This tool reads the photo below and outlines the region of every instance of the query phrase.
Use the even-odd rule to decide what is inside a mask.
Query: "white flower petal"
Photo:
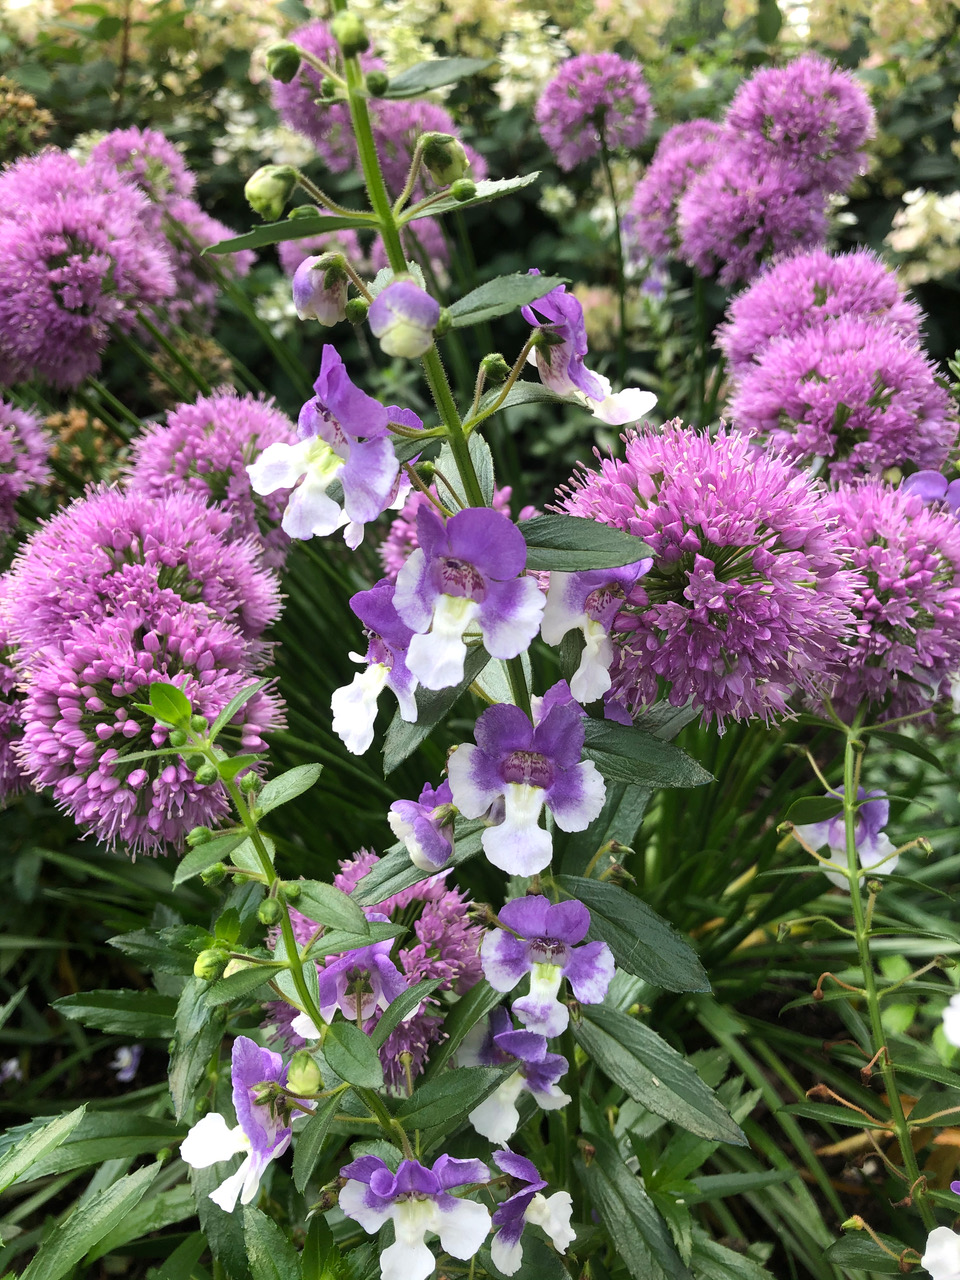
[[[330,701],[333,714],[332,727],[350,753],[360,755],[368,750],[373,741],[375,723],[377,712],[377,700],[387,681],[390,669],[383,664],[373,663],[355,676],[351,684],[335,690]]]
[[[310,1040],[316,1040],[320,1038],[321,1033],[311,1017],[305,1013],[300,1013],[293,1020],[291,1024],[291,1028],[295,1034],[305,1041]]]
[[[481,1246],[489,1231],[491,1222],[490,1213],[483,1205],[467,1200],[458,1200],[454,1206],[440,1211],[438,1231],[442,1248],[454,1257],[463,1260],[473,1257]]]
[[[480,785],[474,777],[474,755],[479,750],[473,743],[459,745],[449,756],[447,770],[453,803],[464,817],[474,819],[484,815],[501,791],[492,791]]]
[[[518,1070],[506,1080],[476,1108],[468,1114],[468,1118],[475,1131],[494,1143],[505,1144],[515,1132],[521,1120],[515,1101],[524,1088],[525,1080]]]
[[[502,823],[486,829],[481,836],[482,847],[489,861],[495,866],[511,874],[532,875],[548,866],[552,857],[552,836],[538,824],[546,795],[544,789],[527,784],[506,783],[503,790],[505,814]]]
[[[586,400],[587,405],[596,417],[609,425],[620,426],[637,422],[651,411],[657,403],[656,395],[638,388],[626,388],[620,392],[607,395],[603,401]]]
[[[499,1231],[491,1243],[490,1253],[493,1264],[504,1276],[513,1276],[522,1264],[522,1238],[509,1245],[503,1243]]]
[[[572,1211],[572,1199],[569,1193],[562,1191],[554,1194],[548,1198],[539,1193],[534,1196],[524,1215],[527,1222],[541,1227],[550,1238],[558,1252],[563,1253],[576,1237],[576,1232],[569,1227]]]
[[[257,494],[265,495],[284,488],[292,488],[306,471],[310,441],[300,441],[295,444],[277,442],[270,444],[256,460],[246,467],[252,488]]]
[[[583,761],[574,767],[580,776],[581,796],[575,804],[561,804],[547,800],[557,826],[564,832],[576,832],[584,830],[599,816],[606,798],[606,789],[604,780],[593,761]]]
[[[462,637],[464,632],[480,611],[480,604],[466,597],[458,597],[442,594],[436,599],[430,630],[424,634],[415,634],[410,641],[406,667],[426,689],[439,690],[457,685],[463,679],[466,647]]]
[[[248,1156],[234,1174],[229,1177],[214,1191],[209,1194],[210,1199],[226,1212],[233,1212],[242,1191],[252,1164],[252,1157]]]
[[[327,485],[308,474],[305,480],[290,496],[281,523],[283,529],[292,539],[307,540],[314,536],[326,536],[332,533],[344,523],[342,508],[326,493]]]
[[[180,1147],[181,1158],[193,1168],[206,1168],[215,1163],[229,1159],[240,1151],[249,1150],[249,1141],[240,1126],[230,1128],[222,1115],[211,1111],[189,1130]]]
[[[610,689],[612,682],[609,670],[614,658],[613,645],[606,630],[599,622],[585,617],[581,626],[585,641],[585,645],[578,668],[570,682],[570,689],[574,699],[584,705],[595,701]]]
[[[587,619],[587,615],[571,600],[571,586],[574,581],[574,574],[552,571],[550,577],[545,606],[541,623],[541,635],[546,644],[558,646],[568,631],[576,627],[581,627]]]
[[[947,1042],[956,1047],[960,1047],[960,993],[954,994],[943,1012],[943,1031]]]
[[[929,1272],[933,1280],[960,1280],[960,1236],[949,1228],[942,1226],[936,1228],[929,1234],[921,1261],[921,1266]]]
[[[349,1179],[339,1193],[339,1206],[344,1214],[358,1223],[368,1234],[375,1234],[390,1219],[392,1206],[384,1210],[368,1206],[366,1200],[369,1190],[366,1184],[354,1179]]]

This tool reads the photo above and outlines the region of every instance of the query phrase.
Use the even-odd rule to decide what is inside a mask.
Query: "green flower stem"
[[[212,387],[186,356],[173,345],[162,331],[141,311],[139,321],[162,349],[191,381],[195,384],[201,395],[207,396],[211,394]]]
[[[329,211],[340,216],[352,218],[370,218],[369,214],[342,206],[328,196],[325,192],[298,170],[297,183],[304,192],[313,200],[324,207]]]
[[[624,256],[620,213],[618,200],[610,163],[610,156],[602,128],[600,132],[602,165],[610,192],[613,208],[618,280],[619,323],[617,348],[618,352],[618,376],[622,387],[626,372],[626,312]]]
[[[503,405],[510,391],[520,376],[527,362],[528,357],[535,344],[537,331],[535,329],[526,341],[496,399],[491,406],[481,412],[471,411],[471,415],[464,424],[464,431],[469,435],[483,421],[498,411]]]
[[[405,1158],[412,1160],[416,1158],[408,1136],[399,1121],[391,1116],[385,1105],[374,1090],[365,1087],[353,1086],[354,1091],[375,1118],[383,1130],[391,1140],[400,1142]]]
[[[878,1059],[890,1109],[892,1125],[899,1144],[910,1192],[919,1209],[925,1228],[930,1232],[937,1224],[932,1207],[918,1184],[921,1176],[911,1140],[910,1126],[904,1113],[894,1066],[887,1048],[874,967],[870,951],[869,934],[860,884],[860,867],[856,846],[857,795],[863,746],[858,737],[859,723],[855,722],[854,726],[847,729],[844,754],[844,817],[848,874],[857,948],[862,972],[872,1040],[871,1047]]]

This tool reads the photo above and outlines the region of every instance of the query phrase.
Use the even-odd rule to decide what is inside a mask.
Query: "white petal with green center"
[[[407,667],[425,689],[438,690],[459,684],[464,674],[464,662],[467,650],[463,638],[464,633],[476,618],[480,610],[480,603],[467,597],[442,594],[437,598],[429,632],[412,636],[408,650]]]

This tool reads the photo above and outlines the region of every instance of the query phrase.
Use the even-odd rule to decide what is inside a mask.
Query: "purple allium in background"
[[[441,220],[434,218],[419,218],[401,228],[401,238],[408,261],[414,260],[427,267],[442,281],[447,280],[446,269],[451,255]],[[377,236],[370,247],[370,270],[375,273],[390,265],[382,237]]]
[[[193,199],[174,199],[166,206],[162,226],[173,260],[177,293],[168,311],[172,318],[182,319],[186,314],[209,328],[222,287],[211,277],[211,259],[201,259],[201,251],[221,241],[233,238],[236,234],[232,229],[207,213]],[[228,277],[241,277],[247,275],[256,259],[256,254],[250,250],[241,251],[217,256],[215,260],[218,269]]]
[[[459,137],[459,131],[450,113],[437,104],[421,99],[377,99],[371,105],[371,113],[377,149],[387,188],[395,198],[399,196],[405,184],[418,137],[424,133],[437,132]],[[486,161],[470,145],[465,145],[465,151],[470,164],[470,175],[476,182],[487,177]],[[422,197],[427,191],[422,170],[413,194],[413,200]],[[432,181],[429,189],[435,189]]]
[[[223,388],[190,404],[181,404],[168,414],[166,423],[150,423],[132,442],[126,486],[128,492],[158,498],[184,488],[221,507],[230,516],[229,539],[263,544],[263,563],[270,568],[282,567],[289,539],[279,526],[289,492],[280,490],[262,498],[254,494],[246,468],[273,442],[296,443],[295,425],[269,400]]]
[[[823,241],[827,230],[826,199],[821,189],[810,187],[801,170],[779,158],[755,159],[739,148],[726,149],[717,162],[694,177],[678,204],[678,228],[681,256],[705,278],[717,274],[721,284],[728,286],[752,279],[767,260],[783,253],[810,248]]]
[[[841,70],[819,55],[811,52],[781,67],[769,67],[759,70],[739,88],[726,114],[727,127],[739,134],[746,153],[762,163],[776,159],[797,167],[805,174],[808,182],[827,191],[842,191],[864,167],[863,145],[875,133],[875,116],[866,92],[850,73]]]
[[[581,54],[563,63],[543,92],[536,106],[535,116],[543,137],[562,169],[569,171],[601,152],[601,137],[610,150],[637,148],[646,136],[653,116],[651,97],[639,65],[611,52]]]
[[[844,645],[838,679],[830,697],[835,710],[848,721],[862,704],[871,704],[874,719],[904,715],[926,710],[951,693],[951,684],[960,670],[960,526],[950,511],[930,509],[919,494],[894,489],[872,478],[855,485],[844,484],[823,499],[823,519],[836,523],[849,560],[867,579],[855,605],[856,627]]]
[[[0,537],[12,531],[17,525],[16,499],[32,487],[46,483],[50,474],[47,461],[52,445],[51,439],[42,426],[40,418],[31,411],[19,408],[6,400],[0,399]]]
[[[132,854],[161,852],[165,844],[181,846],[187,831],[197,825],[216,825],[230,810],[222,785],[200,786],[179,755],[150,757],[125,764],[123,757],[166,746],[168,731],[134,704],[146,701],[151,681],[171,682],[182,689],[197,712],[213,720],[230,700],[253,680],[245,641],[235,628],[214,620],[202,605],[187,605],[170,590],[157,592],[151,606],[128,605],[115,615],[96,622],[73,622],[58,646],[50,644],[31,657],[22,714],[25,733],[17,750],[21,764],[35,788],[52,787],[55,802],[101,842],[126,844]],[[231,725],[244,753],[264,750],[263,734],[281,722],[280,704],[272,693],[262,690],[241,707]]]
[[[179,150],[158,130],[132,128],[111,130],[90,152],[90,161],[94,164],[104,164],[128,175],[152,201],[163,204],[173,197],[190,198],[196,185],[195,177],[188,169]]]
[[[717,344],[725,354],[732,374],[743,375],[761,359],[774,339],[795,336],[838,316],[853,316],[881,321],[906,339],[918,339],[922,315],[919,304],[904,296],[895,273],[874,253],[866,248],[835,255],[822,248],[796,254],[769,265],[745,290],[731,300],[725,322],[717,329]]]
[[[888,468],[908,464],[925,469],[937,469],[946,462],[957,439],[956,412],[949,392],[937,382],[937,370],[917,344],[882,322],[843,315],[797,334],[772,341],[756,364],[744,371],[729,404],[729,417],[744,434],[765,436],[794,462],[823,459],[832,481],[851,481],[863,475],[879,475]]]
[[[171,261],[165,246],[147,234],[149,203],[133,184],[105,166],[83,166],[61,153],[51,152],[15,163],[0,178],[0,380],[10,383],[37,377],[63,388],[73,387],[98,369],[113,326],[132,329],[139,307],[161,303],[175,292]]]
[[[251,540],[231,541],[232,517],[224,510],[207,506],[201,494],[178,492],[155,498],[99,487],[46,520],[20,551],[14,563],[6,607],[11,635],[24,657],[46,645],[67,640],[78,617],[94,623],[119,608],[124,599],[149,601],[157,587],[168,589],[186,603],[200,602],[221,621],[238,625],[244,636],[253,641],[279,616],[280,600],[277,578],[261,566],[259,546]]]
[[[843,569],[842,548],[847,537],[838,534],[823,507],[822,487],[770,450],[762,450],[738,433],[699,436],[675,420],[658,432],[627,432],[625,460],[601,459],[599,471],[585,471],[575,477],[561,509],[629,531],[649,544],[655,553],[652,567],[635,585],[614,625],[615,663],[606,714],[624,720],[658,697],[658,680],[670,683],[669,703],[682,707],[690,698],[707,721],[760,717],[767,722],[786,713],[795,687],[810,693],[828,682],[840,641],[852,623],[858,576]]]
[[[11,797],[24,789],[26,781],[16,756],[16,747],[22,737],[22,692],[18,689],[19,682],[16,670],[11,664],[8,632],[3,610],[10,574],[0,575],[0,808]]]
[[[677,205],[693,178],[713,164],[721,153],[723,126],[706,119],[696,119],[672,126],[660,141],[653,159],[637,186],[624,222],[624,233],[633,256],[662,260],[677,249],[676,225]]]

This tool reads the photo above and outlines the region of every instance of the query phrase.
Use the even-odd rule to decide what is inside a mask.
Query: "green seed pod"
[[[283,889],[284,895],[288,901],[293,902],[299,899],[301,895],[301,886],[298,881],[284,882]]]
[[[319,89],[320,99],[329,101],[335,97],[337,92],[337,83],[329,77],[323,77],[320,83]]]
[[[224,863],[218,862],[201,873],[201,879],[203,883],[211,886],[215,886],[221,883],[226,877],[228,870]]]
[[[438,132],[430,132],[423,135],[421,139],[423,164],[439,186],[446,186],[463,179],[468,171],[470,162],[460,141],[452,135]]]
[[[250,793],[256,790],[261,781],[259,775],[252,771],[248,771],[243,774],[239,780],[239,785],[242,791],[246,793]]]
[[[376,97],[380,97],[384,95],[389,85],[389,76],[383,71],[379,70],[368,72],[365,78],[366,87],[371,96]]]
[[[209,726],[209,722],[207,718],[201,714],[193,714],[190,720],[190,726],[193,731],[197,733],[205,733]]]
[[[300,51],[295,45],[287,41],[280,41],[268,47],[266,51],[266,65],[268,74],[273,78],[283,83],[290,83],[299,72],[301,61]]]
[[[208,763],[204,763],[201,767],[197,769],[194,776],[195,780],[199,785],[204,786],[211,785],[219,780],[219,772],[215,765]]]
[[[472,199],[476,194],[477,190],[476,185],[471,179],[465,178],[460,178],[451,185],[451,193],[457,201],[462,202]]]
[[[345,57],[353,57],[368,50],[370,42],[363,21],[355,12],[343,11],[336,14],[330,22],[330,28]]]
[[[210,828],[203,826],[196,826],[189,831],[186,838],[187,843],[189,847],[193,848],[206,843],[212,839],[214,834]]]
[[[260,922],[266,925],[273,925],[279,922],[283,914],[283,910],[279,901],[275,898],[267,898],[259,904],[258,913],[258,918]]]
[[[352,325],[359,325],[365,321],[370,304],[366,299],[359,297],[355,297],[348,300],[345,306],[345,317]]]
[[[174,748],[179,749],[186,745],[188,741],[188,734],[182,729],[172,729],[168,734],[168,745]]]
[[[500,353],[490,353],[481,360],[481,367],[485,373],[486,381],[495,385],[503,383],[511,373],[511,367]]]

